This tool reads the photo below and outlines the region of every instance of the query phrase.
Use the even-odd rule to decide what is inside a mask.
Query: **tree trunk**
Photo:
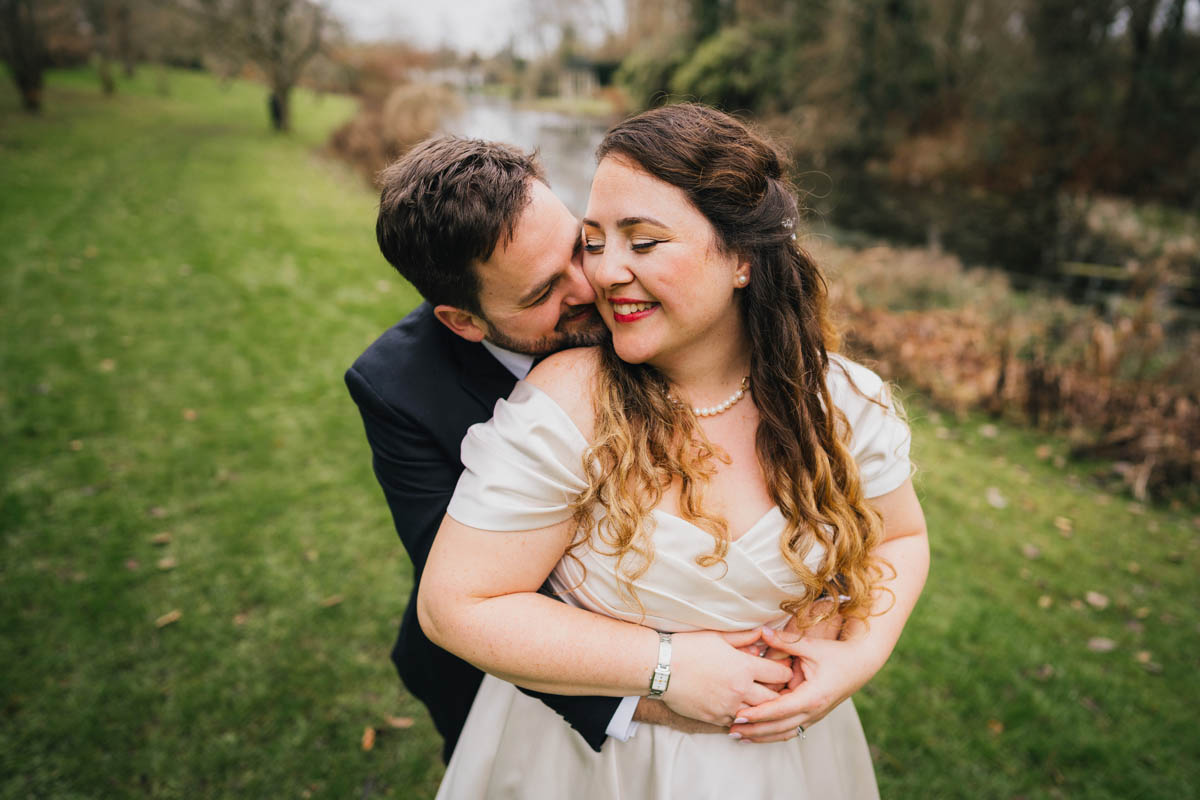
[[[36,81],[27,85],[23,83],[20,77],[14,76],[18,85],[20,92],[22,105],[23,109],[31,113],[40,113],[42,106],[42,95],[41,74],[36,75]]]
[[[116,85],[112,73],[111,64],[106,53],[103,49],[98,55],[97,62],[97,70],[102,89],[105,95],[113,95],[116,89]]]
[[[40,112],[42,105],[43,71],[45,64],[45,51],[35,18],[32,0],[0,0],[0,56],[8,65],[9,71],[21,97],[22,108],[31,113]]]
[[[280,132],[290,131],[290,96],[291,86],[284,86],[276,85],[269,96],[268,103],[271,124],[274,130]]]
[[[122,63],[123,73],[126,78],[134,78],[136,58],[132,25],[132,11],[128,2],[122,2],[114,9],[114,21],[113,34],[115,38],[116,54]]]

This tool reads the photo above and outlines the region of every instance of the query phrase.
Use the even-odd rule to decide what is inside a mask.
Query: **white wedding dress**
[[[570,798],[576,800],[738,798],[812,798],[826,800],[879,797],[867,744],[852,702],[847,700],[807,731],[807,738],[769,744],[742,743],[720,734],[684,734],[663,726],[641,725],[628,742],[609,738],[598,754],[551,709],[489,674],[482,683],[437,796],[446,800]],[[779,553],[783,514],[775,507],[732,543],[724,564],[704,568],[695,559],[711,551],[712,536],[678,517],[653,510],[655,561],[635,585],[646,616],[619,595],[614,558],[584,547],[558,564],[549,580],[567,602],[602,614],[672,632],[699,630],[735,631],[787,622],[779,603],[797,591],[798,583]],[[581,457],[588,444],[563,408],[533,385],[520,381],[508,400],[499,400],[492,421],[472,427],[461,448],[465,469],[447,513],[467,526],[499,532],[543,528],[568,518],[570,500],[585,488]],[[864,395],[887,399],[881,380],[869,369],[835,356],[827,378],[833,401],[846,415],[852,428],[851,448],[868,498],[897,489],[910,476],[908,427],[894,412],[864,398],[847,382],[847,372]],[[815,566],[823,553],[810,552],[806,562]]]

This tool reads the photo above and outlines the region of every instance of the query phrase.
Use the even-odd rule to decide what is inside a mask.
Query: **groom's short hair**
[[[445,304],[479,314],[479,282],[475,265],[489,259],[502,239],[505,244],[512,239],[521,212],[530,201],[530,179],[545,180],[536,158],[514,147],[500,143],[444,135],[421,143],[380,173],[381,196],[376,228],[377,241],[384,256],[432,305]]]

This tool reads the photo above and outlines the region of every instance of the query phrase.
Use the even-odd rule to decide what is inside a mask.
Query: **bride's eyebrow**
[[[648,224],[667,229],[668,225],[650,217],[626,217],[617,221],[616,228],[623,229],[633,227],[640,224]],[[594,227],[598,228],[602,227],[597,221],[585,218],[581,221],[584,227]]]
[[[642,224],[646,224],[664,228],[668,227],[664,223],[649,217],[626,217],[617,221],[617,228],[623,229]]]

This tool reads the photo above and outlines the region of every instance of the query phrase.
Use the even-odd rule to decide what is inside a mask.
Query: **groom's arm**
[[[433,541],[462,470],[457,453],[448,453],[423,426],[386,402],[357,370],[350,368],[345,377],[349,391],[359,408],[372,453],[374,470],[390,509],[396,529],[413,563],[415,580],[419,582]],[[612,697],[562,696],[528,691],[530,695],[537,698],[561,716],[582,735],[591,747],[598,751],[607,737],[607,729],[622,701]],[[636,712],[634,718],[650,722],[644,715]]]

